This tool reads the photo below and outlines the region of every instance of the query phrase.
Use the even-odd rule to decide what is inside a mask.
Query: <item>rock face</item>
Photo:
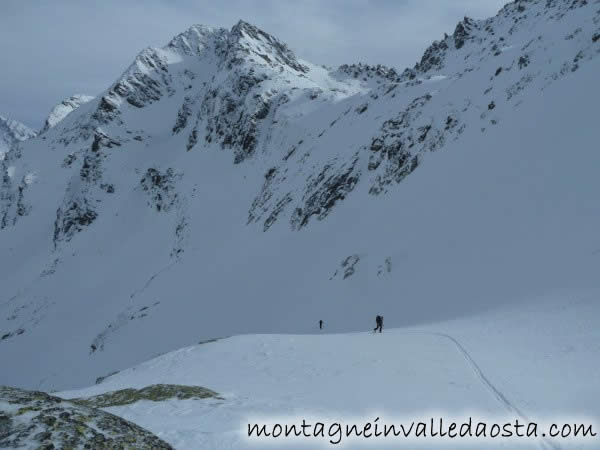
[[[92,96],[80,94],[76,94],[64,100],[55,106],[54,106],[46,120],[40,133],[43,133],[57,125],[61,121],[69,114],[78,108],[83,104],[88,103],[95,98]]]
[[[4,386],[0,386],[0,448],[32,448],[48,450],[70,448],[111,449],[173,449],[170,445],[158,438],[148,431],[130,422],[106,412],[52,396],[42,392],[28,391]]]
[[[459,203],[491,184],[508,192],[515,180],[547,174],[554,182],[574,162],[594,168],[591,155],[578,155],[591,145],[582,125],[593,113],[560,100],[562,93],[586,89],[592,101],[598,86],[581,78],[598,69],[600,13],[596,1],[532,0],[508,3],[495,17],[483,20],[465,19],[431,45],[415,65],[402,71],[380,65],[348,64],[332,69],[301,60],[281,40],[242,20],[230,29],[194,25],[172,39],[165,47],[144,49],[118,78],[93,100],[83,96],[66,99],[50,117],[42,135],[25,141],[13,137],[0,158],[0,237],[2,288],[0,295],[0,360],[8,362],[0,373],[1,383],[52,389],[90,383],[99,376],[175,348],[210,337],[243,332],[301,332],[325,308],[351,310],[342,331],[360,329],[369,291],[390,289],[384,297],[414,298],[417,311],[410,315],[396,302],[381,308],[410,320],[441,309],[427,301],[451,295],[421,277],[440,278],[456,289],[465,274],[524,256],[493,258],[515,245],[501,245],[496,238],[487,254],[478,254],[486,245],[461,235],[480,236],[483,228],[496,237],[525,226],[498,226],[522,200],[545,206],[553,201],[534,197],[546,189],[534,187],[507,200],[496,192],[480,209],[504,202],[506,213],[491,225],[479,223],[500,212],[477,213]],[[479,160],[480,154],[520,151],[519,162],[540,147],[536,144],[523,148],[524,136],[534,128],[538,141],[564,127],[564,138],[551,142],[538,163],[498,161],[492,166]],[[566,118],[554,125],[546,108],[521,117],[540,97],[557,103]],[[453,307],[486,303],[470,299],[471,292],[455,294]],[[566,210],[569,217],[586,217],[586,230],[595,228],[590,207],[581,213]],[[447,253],[469,253],[465,267],[445,261]],[[498,170],[503,172],[476,180],[461,190],[463,179]],[[559,197],[566,200],[568,190],[587,185],[574,181],[562,189]],[[453,198],[432,207],[451,188],[458,190]],[[531,229],[559,222],[529,220]],[[577,199],[597,186],[590,180],[588,191],[570,194]],[[582,131],[574,134],[568,127],[575,120]],[[520,217],[537,207],[519,208]],[[443,193],[434,189],[445,176]],[[550,247],[545,241],[530,253]],[[465,223],[446,223],[456,216]],[[480,278],[493,279],[498,270]],[[38,360],[17,355],[41,355]],[[470,265],[479,258],[490,262]],[[506,241],[526,240],[516,235]],[[481,153],[465,155],[476,147]],[[553,242],[568,242],[556,235]]]
[[[31,172],[19,176],[16,172],[16,167],[11,164],[11,160],[16,156],[20,155],[20,144],[36,136],[36,132],[21,123],[17,121],[0,116],[0,230],[11,224],[15,224],[18,218],[26,215],[29,211],[29,207],[24,200],[24,193],[26,188],[35,178],[35,174]]]

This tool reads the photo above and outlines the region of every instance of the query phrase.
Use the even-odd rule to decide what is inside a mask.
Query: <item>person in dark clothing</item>
[[[378,329],[380,333],[382,332],[383,324],[383,316],[377,315],[376,318],[376,326],[374,330],[374,332],[377,332]]]
[[[319,320],[319,326],[321,330],[323,327],[323,320]]]

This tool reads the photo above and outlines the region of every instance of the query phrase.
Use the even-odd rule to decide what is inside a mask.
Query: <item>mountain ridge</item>
[[[384,66],[349,64],[332,70],[300,60],[279,40],[242,20],[230,30],[193,25],[162,48],[147,48],[104,92],[66,115],[56,126],[8,151],[0,164],[0,244],[8,256],[1,264],[5,287],[0,302],[0,357],[9,362],[0,382],[27,387],[62,388],[85,384],[96,377],[204,338],[251,332],[311,332],[311,324],[323,316],[333,332],[363,329],[375,314],[384,313],[389,325],[415,324],[490,309],[571,285],[592,289],[594,225],[598,222],[592,172],[597,156],[588,148],[595,135],[588,122],[596,98],[591,75],[598,68],[600,11],[594,2],[514,1],[489,20],[462,20],[452,35],[433,43],[414,67],[399,73]],[[39,355],[38,365],[22,360],[22,353]]]

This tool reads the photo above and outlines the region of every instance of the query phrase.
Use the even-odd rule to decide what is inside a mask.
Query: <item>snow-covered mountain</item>
[[[43,127],[40,132],[42,133],[55,126],[69,114],[75,110],[80,106],[94,99],[94,97],[92,96],[80,94],[76,94],[62,101],[54,106],[46,119]]]
[[[25,125],[17,121],[0,115],[0,159],[4,157],[5,154],[19,143],[36,136],[36,132]]]
[[[600,42],[600,4],[587,0],[520,0],[506,5],[495,17],[480,21],[464,18],[452,34],[432,44],[413,68],[399,72],[387,67],[351,64],[332,70],[298,59],[282,41],[243,21],[228,30],[194,25],[162,48],[147,48],[104,93],[80,106],[42,134],[7,152],[0,164],[0,235],[2,286],[0,302],[0,357],[5,363],[0,378],[2,384],[49,389],[89,384],[98,376],[133,365],[155,355],[208,338],[251,332],[310,333],[321,318],[330,332],[368,329],[376,313],[384,314],[387,326],[407,325],[464,315],[547,295],[566,295],[598,289],[600,197],[597,115]]]

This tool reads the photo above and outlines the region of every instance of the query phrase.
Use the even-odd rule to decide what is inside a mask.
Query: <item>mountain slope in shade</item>
[[[598,230],[600,222],[596,115],[600,9],[594,1],[553,1],[510,2],[494,18],[478,21],[465,18],[450,35],[432,44],[416,67],[400,72],[382,66],[344,65],[333,71],[298,59],[282,41],[243,21],[228,30],[194,25],[163,48],[147,48],[103,94],[81,106],[43,134],[8,152],[0,165],[0,245],[6,257],[1,260],[0,357],[7,362],[0,383],[48,389],[88,384],[97,377],[169,350],[217,336],[256,332],[308,333],[321,318],[332,332],[368,329],[376,313],[384,314],[386,326],[402,326],[466,315],[547,294],[564,295],[598,288]]]
[[[43,127],[40,133],[42,133],[55,126],[69,114],[75,110],[80,106],[94,99],[94,97],[88,95],[76,94],[64,100],[55,106],[54,106],[49,115],[46,119]]]

